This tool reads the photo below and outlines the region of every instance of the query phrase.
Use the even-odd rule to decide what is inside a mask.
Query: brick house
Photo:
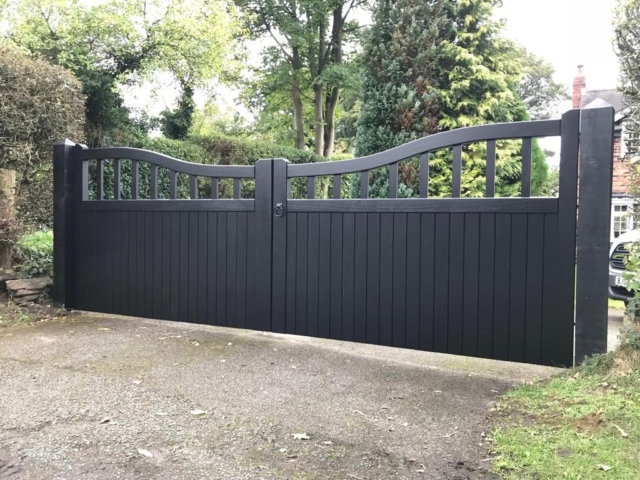
[[[583,65],[578,65],[578,73],[573,82],[573,92],[572,96],[573,108],[583,108],[596,106],[604,104],[608,104],[614,107],[615,113],[614,148],[613,164],[611,232],[610,237],[612,241],[620,235],[632,229],[632,218],[628,213],[633,209],[633,200],[630,194],[629,177],[630,167],[629,160],[626,156],[626,149],[623,141],[624,131],[624,123],[626,116],[623,94],[615,89],[601,90],[587,90],[586,78],[582,72]]]

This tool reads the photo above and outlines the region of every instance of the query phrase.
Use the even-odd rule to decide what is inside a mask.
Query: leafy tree
[[[30,53],[71,70],[82,82],[87,101],[90,140],[92,144],[102,143],[109,131],[121,127],[130,127],[129,110],[125,108],[116,87],[122,83],[135,83],[158,72],[169,72],[182,88],[181,112],[178,116],[180,123],[190,122],[189,103],[193,90],[211,80],[224,77],[236,65],[234,44],[235,36],[241,33],[238,17],[223,0],[133,0],[111,0],[91,6],[78,0],[15,0],[4,17],[9,26],[8,39]]]
[[[365,46],[366,65],[363,104],[358,125],[356,156],[366,156],[427,135],[456,128],[496,122],[508,122],[528,119],[526,108],[516,92],[522,72],[519,50],[514,44],[501,36],[502,23],[493,19],[492,15],[496,0],[396,0],[381,0],[374,11],[374,23]],[[496,195],[510,196],[519,193],[521,145],[518,141],[500,141],[498,145]],[[486,147],[483,143],[464,146],[463,157],[462,190],[465,196],[484,196]],[[449,196],[451,188],[451,155],[449,151],[438,151],[431,155],[429,196]],[[400,163],[399,196],[415,196],[419,194],[419,181],[417,159]],[[547,174],[544,154],[536,143],[534,147],[532,193],[538,194]],[[370,196],[386,196],[388,169],[371,174]],[[351,194],[355,195],[359,180],[355,177]]]
[[[335,140],[335,114],[343,85],[356,80],[352,70],[344,57],[344,44],[358,32],[357,23],[347,20],[353,10],[363,5],[366,0],[237,0],[249,13],[251,28],[256,35],[269,39],[277,45],[266,53],[271,59],[271,70],[280,75],[276,82],[288,84],[293,116],[296,148],[302,149],[306,145],[304,106],[305,88],[309,82],[313,95],[313,144],[317,154],[331,157]]]
[[[528,113],[531,119],[536,120],[548,119],[557,116],[558,112],[558,104],[563,101],[571,99],[566,85],[554,81],[553,76],[555,72],[553,65],[545,59],[523,49],[522,49],[521,56],[523,71],[523,76],[517,88],[518,95],[525,105]]]
[[[640,151],[640,0],[618,0],[614,14],[615,48],[620,65],[621,75],[620,82],[628,112],[625,124],[625,141],[628,153],[637,156]]]

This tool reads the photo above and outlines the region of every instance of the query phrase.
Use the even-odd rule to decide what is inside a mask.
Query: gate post
[[[66,273],[72,271],[67,267],[66,243],[73,239],[73,233],[68,227],[72,220],[73,213],[71,197],[74,185],[72,173],[71,160],[72,150],[75,144],[68,139],[64,139],[54,144],[53,151],[53,222],[54,242],[53,265],[53,301],[55,305],[60,306],[67,304],[67,295],[70,291],[68,290]]]
[[[286,333],[286,255],[287,217],[288,185],[287,170],[289,161],[284,159],[273,159],[273,198],[274,208],[278,208],[278,216],[273,216],[272,256],[273,260],[272,285],[272,332]]]
[[[613,158],[614,109],[610,106],[582,110],[581,121],[579,178],[579,204],[577,238],[576,326],[575,355],[576,364],[582,363],[586,356],[607,352],[608,306],[608,261],[610,225]]]
[[[252,250],[254,266],[253,291],[254,303],[251,307],[247,320],[247,328],[264,331],[271,331],[271,281],[272,251],[271,247],[272,241],[272,222],[273,210],[272,201],[273,159],[262,159],[255,163],[255,228],[252,241],[253,246]]]

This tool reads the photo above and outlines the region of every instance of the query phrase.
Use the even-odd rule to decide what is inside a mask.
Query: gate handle
[[[277,203],[274,209],[274,213],[275,217],[283,217],[285,214],[285,209],[282,203]]]

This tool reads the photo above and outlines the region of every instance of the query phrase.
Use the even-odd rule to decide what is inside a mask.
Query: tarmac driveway
[[[516,382],[553,373],[552,369],[362,345],[149,320],[92,315],[74,316],[31,326],[0,330],[0,478],[41,479],[346,479],[461,479],[492,478],[485,432],[489,428],[486,414],[495,398]]]

